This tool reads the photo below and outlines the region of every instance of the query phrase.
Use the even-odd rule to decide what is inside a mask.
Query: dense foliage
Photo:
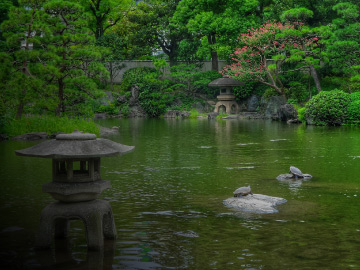
[[[158,117],[168,109],[190,110],[200,100],[216,98],[217,90],[206,86],[209,82],[219,77],[219,59],[228,61],[228,65],[221,71],[245,82],[245,86],[233,90],[238,100],[244,99],[254,94],[261,96],[282,95],[291,103],[302,106],[311,98],[320,95],[319,99],[324,99],[323,91],[328,91],[336,88],[348,93],[360,91],[360,2],[356,0],[325,0],[321,1],[301,0],[205,0],[201,1],[187,0],[146,0],[142,1],[122,0],[80,0],[5,0],[0,2],[0,128],[13,119],[30,114],[36,115],[40,114],[77,117],[91,117],[96,112],[129,115],[129,104],[115,101],[108,104],[99,101],[106,91],[111,91],[115,96],[130,95],[130,87],[135,84],[140,88],[139,101],[149,117]],[[319,120],[319,124],[335,124],[346,121],[342,118],[348,115],[347,123],[358,124],[359,101],[353,99],[346,108],[333,104],[336,111],[343,110],[343,117],[336,113],[332,120]],[[114,84],[114,79],[124,67],[124,59],[132,60],[139,59],[153,60],[154,69],[137,69],[127,72],[120,86]],[[201,72],[201,60],[212,60],[212,72]]]

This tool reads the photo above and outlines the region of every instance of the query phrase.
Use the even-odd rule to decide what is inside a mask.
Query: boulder
[[[235,209],[247,212],[260,213],[265,213],[267,214],[276,213],[279,211],[275,207],[280,204],[287,202],[287,200],[282,198],[269,196],[260,194],[255,194],[239,197],[232,197],[224,200],[224,205]]]
[[[137,85],[133,85],[131,88],[131,96],[129,100],[129,105],[132,106],[139,105],[139,99],[138,101],[139,95],[139,87]]]
[[[220,114],[217,112],[212,112],[208,114],[208,119],[216,119],[216,117]]]
[[[199,112],[202,113],[206,113],[210,112],[214,110],[215,102],[213,101],[206,101],[204,102],[196,102],[193,107],[195,109]]]
[[[132,106],[131,105],[130,110],[128,117],[131,118],[146,118],[146,116],[147,116],[145,111],[144,110],[141,106]]]
[[[239,118],[242,119],[262,119],[265,117],[261,114],[256,112],[242,112],[239,114]]]
[[[169,110],[165,113],[164,118],[176,118],[180,116],[181,115],[181,111],[175,110]]]
[[[127,99],[125,95],[122,95],[117,98],[117,102],[120,104],[123,104],[127,102]]]
[[[46,139],[48,138],[48,134],[45,132],[30,132],[32,133],[28,133],[17,136],[12,138],[14,140],[24,140],[28,141],[39,140]]]
[[[291,119],[286,121],[288,122],[286,123],[291,124],[301,124],[302,122],[298,119]]]
[[[0,141],[6,140],[10,139],[9,138],[7,134],[0,134]]]
[[[283,121],[293,120],[297,119],[297,111],[294,106],[293,104],[285,104],[280,106],[279,115],[280,120]]]
[[[253,112],[257,111],[258,108],[260,103],[259,97],[255,95],[252,95],[252,96],[248,98],[247,103],[247,111],[249,112]]]
[[[106,119],[107,118],[106,113],[95,113],[94,115],[94,119]]]
[[[282,105],[286,104],[286,100],[284,97],[280,96],[273,96],[269,98],[268,99],[264,98],[261,99],[261,110],[263,113],[265,118],[276,120],[279,120],[279,116],[280,108]]]
[[[181,117],[184,118],[189,118],[191,113],[189,112],[181,112]]]

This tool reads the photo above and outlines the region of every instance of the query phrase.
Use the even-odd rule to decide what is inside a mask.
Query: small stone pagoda
[[[107,201],[96,199],[100,194],[111,186],[109,181],[102,180],[100,170],[100,157],[106,157],[128,153],[134,149],[134,146],[123,145],[106,139],[96,138],[96,134],[83,133],[76,130],[70,134],[58,134],[55,139],[46,141],[29,148],[15,151],[17,155],[35,157],[52,158],[52,182],[43,185],[43,192],[47,192],[57,201],[44,208],[41,214],[41,218],[39,231],[36,243],[36,248],[50,248],[51,242],[53,235],[58,238],[66,237],[69,225],[69,221],[73,219],[80,219],[84,222],[88,247],[89,250],[102,250],[104,238],[116,239],[116,230],[111,206]]]
[[[220,93],[217,97],[218,101],[215,106],[215,112],[221,113],[234,114],[239,113],[239,106],[235,99],[235,95],[233,93],[233,87],[237,86],[241,86],[245,84],[244,83],[240,81],[231,78],[227,75],[225,75],[221,78],[219,78],[213,81],[208,84],[209,87],[220,87]]]

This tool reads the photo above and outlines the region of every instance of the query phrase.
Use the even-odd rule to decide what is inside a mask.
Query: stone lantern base
[[[218,101],[215,106],[215,110],[213,111],[220,113],[232,114],[236,114],[239,113],[239,107],[238,103],[234,100],[228,101],[230,100],[221,100],[223,101]]]
[[[104,190],[111,188],[110,182],[103,180],[97,180],[99,181],[80,183],[67,183],[51,182],[43,185],[43,192],[49,193],[54,199],[64,202],[82,202],[86,201],[95,200],[102,192]]]
[[[69,221],[75,219],[79,219],[83,221],[86,229],[86,236],[88,248],[90,250],[102,250],[104,246],[104,237],[108,239],[116,239],[116,230],[111,206],[107,201],[101,200],[92,200],[94,201],[72,203],[56,202],[49,205],[42,210],[39,231],[36,241],[36,249],[46,249],[50,248],[51,242],[54,234],[56,238],[61,238],[66,237],[69,226]]]

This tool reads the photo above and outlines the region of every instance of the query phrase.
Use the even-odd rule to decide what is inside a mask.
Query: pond
[[[26,148],[40,142],[20,142],[10,141],[0,142],[1,157],[0,224],[1,266],[11,269],[317,269],[360,269],[360,127],[321,127],[294,125],[264,120],[224,120],[220,121],[203,119],[193,120],[169,119],[113,119],[97,121],[105,127],[120,126],[118,134],[109,136],[111,140],[136,147],[133,153],[122,156],[102,159],[102,177],[111,181],[112,189],[104,191],[101,198],[109,201],[113,209],[118,236],[117,241],[106,241],[105,253],[87,252],[84,225],[78,221],[72,221],[68,241],[55,241],[53,251],[37,252],[33,247],[42,208],[54,200],[47,194],[41,192],[41,186],[51,180],[51,160],[16,156],[14,150]],[[285,198],[287,202],[277,207],[278,213],[264,214],[244,212],[224,206],[223,201],[232,196],[235,188],[250,185],[254,193]],[[312,180],[283,182],[276,180],[277,175],[288,172],[290,165],[300,168],[303,172],[313,175]]]

